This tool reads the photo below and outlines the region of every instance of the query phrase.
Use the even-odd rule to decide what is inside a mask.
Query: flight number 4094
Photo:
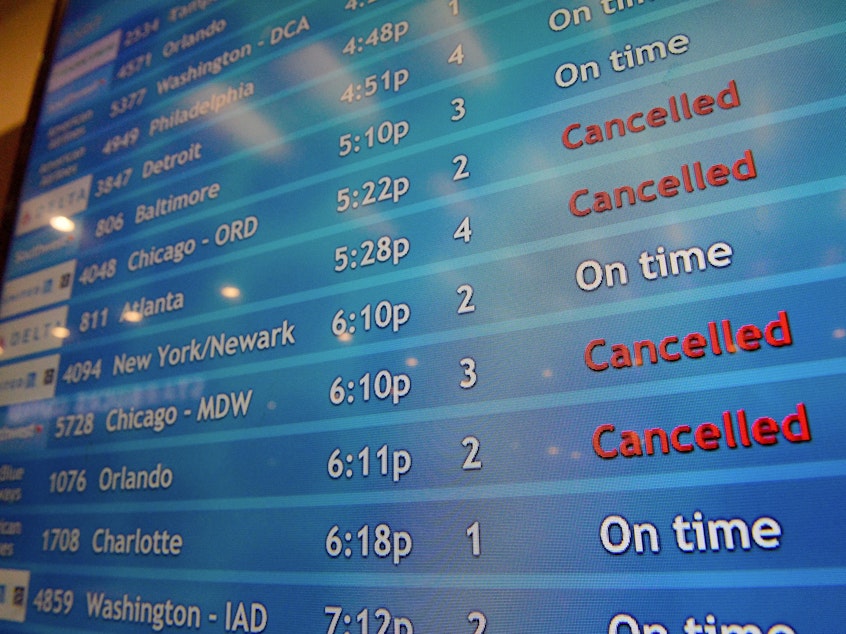
[[[102,359],[97,359],[96,361],[86,360],[82,362],[76,362],[69,365],[63,374],[62,379],[66,384],[75,384],[88,381],[90,379],[99,379],[102,371]]]

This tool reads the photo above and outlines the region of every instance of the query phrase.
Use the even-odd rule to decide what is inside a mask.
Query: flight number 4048
[[[79,278],[79,282],[84,285],[94,284],[98,281],[110,279],[116,275],[117,271],[117,262],[115,258],[111,258],[100,263],[94,263],[86,266],[82,271]]]

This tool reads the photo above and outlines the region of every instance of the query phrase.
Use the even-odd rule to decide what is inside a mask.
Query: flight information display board
[[[142,3],[70,1],[66,8],[21,189],[0,306],[0,628],[5,632],[282,632],[340,634],[549,634],[812,634],[846,632],[846,456],[842,436],[846,364],[846,45],[846,3],[736,0],[513,0],[308,0],[274,3],[221,0],[152,0]]]

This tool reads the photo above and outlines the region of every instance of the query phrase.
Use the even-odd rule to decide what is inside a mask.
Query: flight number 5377
[[[102,371],[102,359],[97,359],[96,361],[86,360],[82,362],[71,363],[66,369],[62,376],[62,381],[68,384],[75,384],[88,381],[90,379],[99,379]]]

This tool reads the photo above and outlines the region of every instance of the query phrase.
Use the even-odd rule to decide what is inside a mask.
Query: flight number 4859
[[[74,594],[72,590],[68,590],[57,588],[43,588],[38,591],[33,600],[33,604],[38,612],[43,613],[61,615],[69,614],[74,604]]]

